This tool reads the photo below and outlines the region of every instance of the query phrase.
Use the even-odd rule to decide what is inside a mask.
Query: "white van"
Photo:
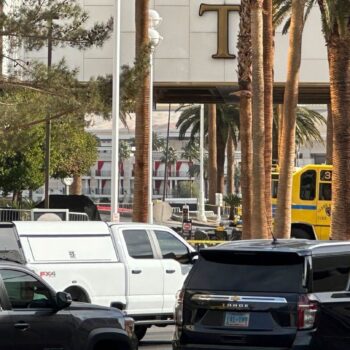
[[[69,292],[75,300],[124,309],[126,313],[135,319],[137,337],[141,339],[150,325],[162,326],[173,323],[173,315],[176,293],[182,286],[184,280],[192,266],[195,250],[179,235],[167,227],[154,225],[128,223],[110,224],[103,222],[48,222],[20,221],[0,225],[0,255],[7,255],[24,263],[52,285],[56,290]]]

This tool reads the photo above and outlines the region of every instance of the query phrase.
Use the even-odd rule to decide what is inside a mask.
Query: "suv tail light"
[[[183,323],[183,305],[184,293],[185,295],[184,290],[179,290],[176,295],[176,301],[174,317],[175,323],[176,325],[181,326]]]
[[[298,329],[308,329],[313,328],[315,323],[317,311],[318,311],[318,303],[315,301],[310,300],[308,296],[306,295],[302,295],[299,297],[298,308],[298,316],[297,325]]]

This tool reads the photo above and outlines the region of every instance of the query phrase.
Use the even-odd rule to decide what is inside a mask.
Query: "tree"
[[[238,79],[240,94],[240,136],[242,153],[241,154],[241,173],[245,175],[241,177],[242,204],[243,234],[243,238],[251,238],[252,200],[252,116],[251,93],[252,46],[251,39],[251,15],[250,0],[241,0],[239,33],[238,40]]]
[[[333,123],[333,175],[332,198],[332,211],[331,234],[333,239],[346,240],[350,238],[350,185],[348,179],[350,156],[350,134],[349,130],[350,120],[350,21],[350,7],[348,1],[340,0],[317,0],[321,11],[324,34],[328,48],[330,72],[331,108],[331,115]]]
[[[198,162],[200,159],[200,155],[199,142],[200,141],[197,140],[193,141],[189,141],[183,149],[181,156],[183,159],[187,159],[189,162],[189,170],[191,166],[192,167],[194,161]],[[192,197],[192,181],[190,173],[188,171],[190,187],[191,199]]]
[[[230,209],[229,220],[234,220],[235,212],[236,208],[240,205],[241,205],[242,200],[241,199],[238,195],[232,193],[228,193],[223,199],[226,204],[230,206]]]
[[[299,73],[301,61],[302,37],[304,22],[304,13],[305,5],[307,0],[292,0],[292,7],[287,69],[287,79],[285,89],[283,111],[283,125],[281,133],[280,164],[280,172],[278,192],[278,198],[274,230],[275,236],[280,237],[290,237],[291,225],[291,206],[292,176],[294,167],[295,145],[295,137],[296,109],[298,101],[298,95]]]
[[[265,197],[266,215],[268,230],[272,230],[272,209],[271,197],[272,199],[271,188],[272,155],[273,141],[273,96],[274,74],[274,39],[273,16],[273,0],[264,0],[264,20],[263,24],[264,28],[263,32],[264,52],[264,94],[265,142],[265,146],[264,150],[265,156],[265,160],[264,164],[265,168]]]
[[[168,154],[166,154],[166,150],[163,150],[163,154],[161,158],[161,162],[164,163],[165,163],[165,169],[168,169],[169,166],[176,164],[178,158],[176,149],[172,147],[169,147],[168,150]],[[171,168],[170,169],[171,171]]]
[[[252,28],[251,32],[252,44],[252,112],[253,159],[253,183],[254,213],[251,219],[251,234],[253,238],[267,238],[268,234],[267,229],[265,194],[265,151],[265,140],[264,133],[265,129],[264,106],[264,75],[263,52],[263,0],[253,0],[251,6],[251,24]]]
[[[224,191],[224,174],[225,152],[229,129],[231,132],[232,138],[236,141],[238,137],[239,119],[239,111],[237,106],[228,104],[220,104],[216,106],[216,132],[217,164],[217,170],[216,191],[223,193]],[[181,113],[176,126],[179,130],[179,138],[184,139],[187,135],[188,131],[190,131],[190,139],[194,141],[199,133],[200,123],[200,107],[197,105],[184,105],[180,107]],[[204,110],[205,114],[205,123],[204,127],[206,135],[208,135],[208,121],[209,117],[208,110],[208,105],[206,105]],[[210,187],[212,180],[209,184]]]
[[[209,204],[215,205],[215,198],[217,191],[217,175],[218,177],[217,168],[217,136],[216,113],[216,108],[217,108],[215,104],[211,104],[207,106],[209,110],[208,121],[208,180],[209,184],[208,189],[208,194]]]
[[[27,0],[24,2],[14,3],[9,10],[0,17],[1,37],[7,37],[9,45],[9,55],[4,56],[3,52],[0,53],[4,57],[27,70],[23,64],[11,54],[16,52],[16,49],[21,47],[28,51],[39,50],[47,46],[48,48],[48,68],[51,69],[52,52],[52,48],[57,46],[64,47],[69,46],[82,50],[94,46],[101,47],[107,38],[109,38],[112,31],[112,18],[106,23],[96,23],[91,28],[86,29],[87,22],[89,18],[88,14],[82,9],[79,3],[75,0],[68,1],[64,0],[44,0],[40,1],[32,0]],[[71,188],[73,193],[77,194],[81,194],[81,177],[74,175],[75,182]],[[48,112],[46,119],[46,148],[50,143],[50,112]],[[81,125],[84,126],[84,115],[82,115],[82,120]],[[46,163],[46,171],[49,172],[48,167],[50,163]],[[16,70],[11,73],[16,76]],[[50,84],[50,73],[48,76]]]
[[[313,142],[324,143],[323,139],[319,129],[320,126],[326,124],[326,119],[322,115],[315,111],[309,109],[305,107],[298,106],[296,112],[296,128],[295,139],[296,145],[300,146],[315,143]],[[278,112],[278,108],[276,105],[274,108],[274,122],[273,126],[274,132],[273,142],[274,146],[274,150],[273,159],[278,160],[279,137],[278,136],[281,128],[280,124],[280,120]]]
[[[155,132],[153,132],[153,147],[152,145],[153,151],[164,151],[166,148],[166,142],[164,138],[159,137],[157,133]]]
[[[150,79],[149,72],[146,71],[141,82],[141,88],[137,96],[136,111],[135,137],[136,141],[135,166],[134,194],[133,211],[133,221],[142,222],[147,222],[148,216],[148,180],[149,168],[148,164],[149,160],[149,132],[150,124],[149,105],[153,102],[149,100],[150,94]],[[136,13],[135,17],[136,23],[136,58],[147,47],[149,47],[149,38],[148,34],[149,22],[148,16],[149,4],[149,0],[135,0],[135,5]]]

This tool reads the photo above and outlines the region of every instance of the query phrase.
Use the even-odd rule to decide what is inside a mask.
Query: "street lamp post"
[[[149,166],[148,189],[148,223],[153,224],[153,199],[152,201],[153,193],[153,54],[155,49],[159,44],[162,39],[159,33],[155,30],[159,25],[163,19],[159,15],[155,10],[149,10],[149,37],[151,45],[150,62],[149,72],[150,80],[150,98],[149,109],[150,120],[149,137]]]
[[[118,205],[119,183],[119,125],[120,103],[120,28],[120,19],[121,15],[120,4],[120,0],[116,0],[115,4],[114,25],[114,42],[113,65],[113,81],[112,126],[112,154],[111,189],[111,221],[119,221]]]
[[[205,203],[204,176],[204,105],[201,105],[200,110],[200,189],[199,193],[198,210],[197,219],[202,222],[207,222],[207,219],[205,215]]]

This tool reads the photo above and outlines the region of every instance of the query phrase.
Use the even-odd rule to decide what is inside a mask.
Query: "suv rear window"
[[[201,250],[201,257],[190,273],[187,285],[189,289],[195,290],[216,291],[255,292],[299,292],[303,290],[302,284],[303,280],[304,262],[304,258],[295,254],[281,253],[258,253],[209,250]]]

